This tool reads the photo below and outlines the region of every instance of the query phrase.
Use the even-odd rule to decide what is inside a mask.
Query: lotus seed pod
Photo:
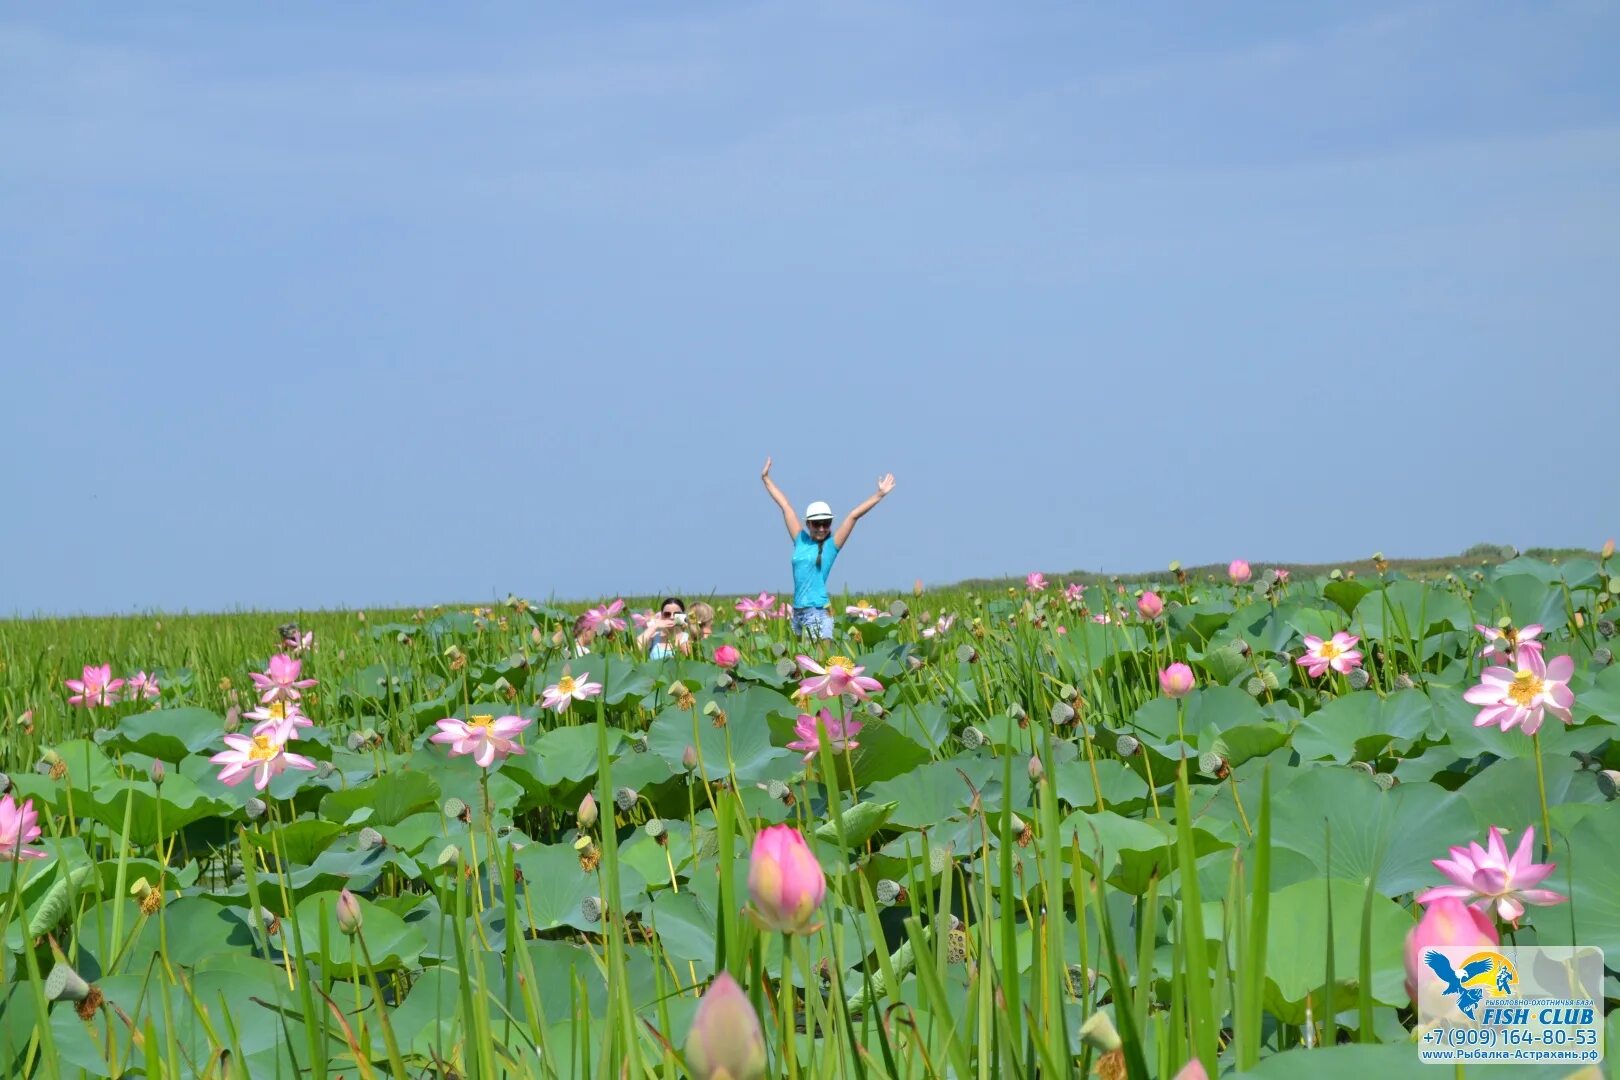
[[[893,618],[900,619],[905,618],[909,612],[908,606],[904,601],[897,599],[889,606],[888,612]]]
[[[1400,673],[1395,679],[1394,684],[1397,689],[1415,689],[1415,684],[1411,676],[1405,673]]]
[[[264,816],[267,811],[267,805],[264,800],[254,797],[250,797],[246,800],[244,808],[248,820],[256,820]]]
[[[1007,711],[1009,716],[1016,721],[1021,722],[1027,719],[1027,714],[1024,708],[1020,702],[1014,701],[1008,707]]]
[[[779,677],[786,678],[793,676],[797,670],[797,665],[796,661],[790,658],[785,658],[778,660],[775,669]]]
[[[10,791],[12,786],[12,781],[8,774],[0,771],[0,794],[4,794]]]
[[[256,910],[259,920],[266,933],[273,936],[279,933],[281,929],[281,921],[279,916],[269,909],[261,906]]]
[[[1245,689],[1251,696],[1258,697],[1262,695],[1265,691],[1266,687],[1264,680],[1259,676],[1252,676],[1245,682]]]
[[[966,932],[959,930],[953,930],[949,932],[947,942],[946,959],[949,964],[960,964],[965,962],[968,954],[968,944]]]
[[[923,658],[913,655],[907,657],[907,664],[909,669],[913,671],[920,670],[924,665]]]
[[[655,840],[659,840],[665,837],[667,829],[663,820],[658,818],[651,818],[643,825],[643,829],[647,836]]]
[[[320,761],[317,766],[316,775],[318,779],[328,779],[336,772],[336,768],[331,761]]]
[[[902,886],[897,882],[890,879],[881,879],[876,883],[875,896],[878,903],[885,906],[889,906],[898,902],[904,893]]]
[[[91,987],[69,964],[57,963],[46,978],[44,985],[44,994],[49,1001],[67,1001],[78,1002],[83,1001],[89,996]]]
[[[1576,760],[1579,764],[1580,771],[1584,771],[1600,767],[1601,761],[1595,758],[1583,750],[1576,749],[1571,751],[1570,756]]]
[[[648,736],[642,735],[637,737],[632,741],[631,746],[633,752],[638,754],[647,753],[650,747]]]
[[[1215,776],[1220,774],[1224,762],[1220,754],[1214,751],[1207,751],[1199,755],[1198,763],[1200,772],[1206,775]]]
[[[1352,770],[1361,772],[1369,776],[1373,775],[1376,771],[1373,765],[1364,761],[1352,761],[1349,766]]]
[[[1605,618],[1599,620],[1596,624],[1596,628],[1599,634],[1605,638],[1611,638],[1615,636],[1616,625],[1613,619]]]
[[[581,900],[581,915],[587,923],[595,923],[600,921],[603,911],[603,905],[600,897],[594,896],[587,896]]]
[[[1099,1011],[1092,1013],[1082,1025],[1079,1032],[1080,1040],[1097,1052],[1106,1054],[1120,1048],[1122,1043],[1114,1024],[1108,1014]]]
[[[635,789],[626,786],[617,788],[614,793],[615,803],[618,809],[623,812],[627,812],[634,808],[638,801],[639,795]]]
[[[456,797],[451,797],[445,801],[442,809],[445,816],[452,819],[461,820],[466,820],[470,815],[469,807],[464,801]]]
[[[786,654],[787,648],[786,644],[781,642],[774,642],[770,647],[772,654],[778,657],[782,657]]]
[[[955,655],[958,662],[971,664],[977,662],[978,658],[978,654],[972,645],[964,643],[956,648]]]
[[[1098,973],[1076,964],[1066,966],[1065,990],[1073,1000],[1080,1000],[1084,992],[1095,988]]]
[[[442,867],[460,862],[461,853],[459,848],[454,844],[447,844],[440,851],[435,859],[435,867]]]
[[[1383,790],[1388,791],[1399,782],[1397,777],[1390,773],[1375,773],[1372,778],[1375,784]]]
[[[1136,755],[1141,749],[1140,741],[1131,734],[1122,734],[1117,738],[1115,746],[1116,752],[1121,757],[1131,757]]]
[[[1055,726],[1062,726],[1074,720],[1075,716],[1075,710],[1070,704],[1064,701],[1053,702],[1050,712],[1051,723]]]
[[[1595,667],[1601,668],[1610,665],[1613,661],[1613,655],[1611,650],[1606,647],[1600,647],[1593,652],[1592,657],[1592,662]]]
[[[1017,836],[1023,834],[1028,827],[1027,823],[1015,813],[1011,815],[1010,824],[1010,835]]]
[[[360,931],[363,920],[362,914],[357,898],[349,889],[345,888],[340,891],[335,911],[338,928],[344,935],[352,936]]]
[[[1342,580],[1343,576],[1342,570],[1335,568],[1328,575],[1331,580],[1335,581]]]
[[[870,715],[876,718],[881,718],[886,715],[886,711],[880,703],[874,700],[870,700],[865,703],[865,711]]]
[[[593,794],[587,793],[581,801],[576,814],[576,820],[578,828],[583,831],[592,828],[598,820],[598,809]]]
[[[1613,800],[1620,796],[1620,771],[1614,770],[1602,770],[1597,775],[1597,784],[1599,792],[1608,800]]]
[[[961,741],[968,750],[977,749],[984,745],[987,740],[984,732],[971,725],[964,729],[961,735]]]
[[[942,873],[952,862],[951,854],[946,848],[938,846],[932,846],[929,851],[930,872],[936,874]]]
[[[358,751],[364,746],[365,741],[358,731],[354,731],[349,734],[345,741],[347,749],[351,751]]]
[[[1044,765],[1038,755],[1032,755],[1029,760],[1028,765],[1028,774],[1032,782],[1039,782],[1045,774]]]
[[[1347,679],[1351,688],[1357,690],[1365,689],[1370,683],[1370,674],[1363,668],[1358,667],[1352,669],[1348,674]]]
[[[786,801],[792,796],[791,789],[782,781],[774,779],[766,783],[766,791],[770,797],[779,801]]]
[[[371,850],[385,846],[386,842],[381,833],[374,828],[368,826],[361,829],[357,838],[359,847],[363,850]]]

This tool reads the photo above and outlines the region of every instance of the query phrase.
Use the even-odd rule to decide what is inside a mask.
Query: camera
[[[683,612],[679,612],[672,615],[672,620],[677,624],[685,624],[687,621],[687,614]]]

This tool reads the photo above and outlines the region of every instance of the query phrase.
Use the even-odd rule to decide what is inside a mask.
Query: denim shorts
[[[834,622],[830,610],[825,608],[794,608],[791,617],[791,629],[796,634],[803,633],[808,635],[811,640],[831,640],[834,632]]]

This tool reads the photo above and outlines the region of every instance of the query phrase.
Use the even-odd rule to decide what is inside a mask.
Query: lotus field
[[[839,602],[835,641],[794,641],[775,597],[724,598],[713,636],[657,661],[635,646],[634,605],[608,601],[588,611],[589,652],[574,646],[575,612],[513,598],[490,609],[375,613],[158,617],[0,622],[0,1073],[8,1077],[1056,1077],[1434,1077],[1417,1059],[1417,950],[1439,944],[1579,944],[1607,951],[1606,1005],[1620,1000],[1620,670],[1611,663],[1620,578],[1610,551],[1553,563],[1524,558],[1421,582],[1392,571],[1310,578],[1233,563],[1228,574],[1080,586],[1034,574],[1017,589],[931,591]],[[1512,1075],[1573,1076],[1574,1065],[1516,1066]]]

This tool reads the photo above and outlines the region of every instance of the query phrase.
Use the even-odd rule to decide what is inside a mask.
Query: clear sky
[[[1620,376],[1620,12],[1614,2],[1161,4],[877,2],[771,3],[10,5],[0,12],[0,441],[5,453],[0,612],[413,604],[527,596],[785,588],[789,542],[757,476],[768,453],[790,498],[850,507],[892,469],[898,490],[858,527],[832,584],[873,590],[1034,569],[1152,569],[1168,562],[1443,553],[1480,541],[1595,546],[1620,528],[1614,443]]]

